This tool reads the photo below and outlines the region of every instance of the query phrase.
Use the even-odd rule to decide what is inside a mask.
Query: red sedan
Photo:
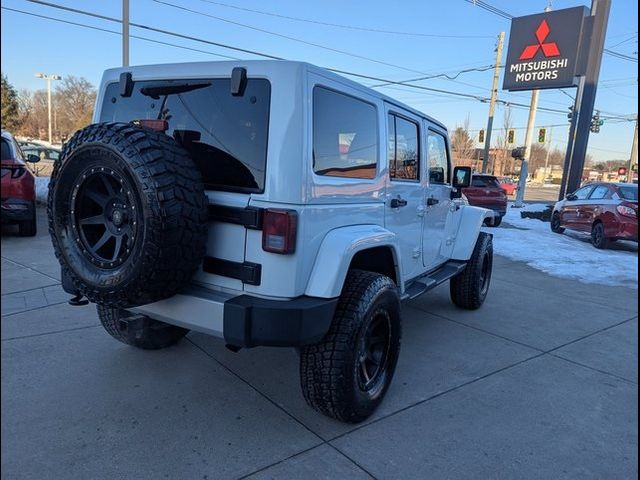
[[[1,218],[2,223],[18,224],[20,236],[36,236],[35,184],[34,176],[26,167],[22,152],[13,138],[8,132],[2,130],[1,137]],[[36,155],[29,155],[26,160],[32,162],[36,162],[41,159]]]
[[[638,241],[638,185],[622,183],[594,183],[585,186],[570,194],[563,200],[556,203],[551,217],[551,231],[562,234],[567,229],[590,233],[592,244],[597,248],[602,249],[607,247],[610,242],[619,239]]]
[[[469,204],[493,210],[494,214],[493,222],[488,223],[489,226],[499,226],[507,210],[507,197],[506,193],[495,176],[484,174],[473,174],[470,186],[461,190],[468,200]]]
[[[515,194],[517,189],[517,185],[511,178],[507,177],[497,177],[498,180],[500,184],[500,187],[504,190],[507,195],[513,195]]]

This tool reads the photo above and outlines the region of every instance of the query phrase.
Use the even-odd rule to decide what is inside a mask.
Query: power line
[[[503,18],[511,20],[514,16],[487,3],[481,0],[465,0],[465,1],[497,15]],[[636,63],[639,61],[635,58],[618,52],[613,51],[608,48],[604,48],[604,52],[616,58],[629,61]]]
[[[424,74],[424,72],[383,61],[362,55],[331,47],[275,32],[221,17],[160,0],[151,0],[157,3],[194,14],[210,18],[230,24],[260,32],[318,48],[363,60],[415,73]]]
[[[466,69],[459,71],[454,75],[450,75],[443,73],[427,76],[419,77],[411,79],[405,80],[405,82],[414,82],[421,81],[438,78],[445,78],[448,80],[454,80],[462,74],[472,72],[481,72],[489,70],[495,67],[492,65],[488,65],[483,67],[477,68],[472,68]],[[381,87],[387,85],[385,82],[380,84],[372,85],[369,87],[374,88]]]
[[[460,35],[438,34],[432,34],[413,32],[398,31],[375,28],[326,22],[299,17],[290,16],[259,10],[247,8],[220,2],[209,0],[199,0],[206,3],[225,7],[242,11],[300,22],[353,30],[376,33],[418,37],[437,38],[465,39],[478,38],[493,38],[493,35]]]
[[[604,52],[616,58],[637,63],[638,63],[638,59],[628,55],[605,48]]]
[[[341,74],[388,84],[389,85],[398,85],[419,90],[472,99],[484,102],[488,102],[489,98],[481,96],[448,90],[411,84],[404,81],[396,81],[376,76],[369,75],[332,68],[326,69]],[[130,25],[136,27],[180,38],[220,47],[267,58],[279,60],[284,60],[284,58],[253,50],[246,49],[183,34],[136,23],[131,22]],[[60,5],[40,0],[25,0],[29,2],[109,21],[117,23],[121,23],[120,19]],[[524,108],[528,109],[529,105],[502,100],[498,100],[498,103],[519,108]],[[543,107],[538,109],[549,113],[566,114],[566,110],[561,110]],[[66,23],[70,22],[50,17],[19,11],[19,13],[23,13]],[[98,30],[97,27],[89,26],[82,24],[77,24],[74,22],[75,25]],[[150,39],[141,38],[148,41],[154,41]],[[113,34],[113,31],[103,30]]]
[[[120,36],[122,32],[79,23],[48,16],[25,11],[8,7],[1,6],[2,9],[14,12],[36,17],[70,25],[81,27],[102,32],[113,34]],[[136,39],[158,44],[206,54],[228,59],[233,60],[240,60],[239,58],[190,47],[185,46],[150,38],[137,35],[130,35],[130,37]]]
[[[284,58],[251,50],[232,46],[179,33],[152,27],[142,24],[130,22],[130,26],[132,26],[184,39],[237,51],[276,60],[284,60]],[[46,6],[53,8],[67,11],[105,20],[117,23],[122,23],[120,19],[73,8],[40,0],[25,0],[25,1]]]

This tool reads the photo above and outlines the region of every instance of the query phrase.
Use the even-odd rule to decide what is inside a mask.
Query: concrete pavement
[[[373,417],[361,425],[346,425],[317,414],[305,405],[298,384],[298,359],[293,349],[261,348],[232,353],[217,339],[191,332],[182,343],[162,351],[142,351],[118,343],[101,329],[94,307],[70,307],[59,285],[59,272],[46,231],[44,212],[40,211],[40,235],[33,239],[19,238],[12,228],[2,228],[2,419],[2,478],[100,479],[125,478],[217,479],[222,478],[637,478],[637,290],[590,285],[551,276],[497,256],[489,298],[481,310],[469,313],[451,306],[446,285],[404,305],[403,346],[394,381],[383,404]]]

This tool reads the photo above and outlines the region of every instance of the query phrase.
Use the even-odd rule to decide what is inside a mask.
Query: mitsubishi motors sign
[[[569,87],[577,85],[576,75],[581,73],[576,71],[579,58],[580,44],[585,18],[589,16],[589,11],[585,6],[560,10],[516,18],[512,20],[504,77],[503,88],[510,91]]]

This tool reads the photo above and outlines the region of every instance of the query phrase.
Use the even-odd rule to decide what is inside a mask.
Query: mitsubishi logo
[[[542,20],[542,21],[536,30],[535,35],[538,43],[533,45],[526,46],[519,58],[521,60],[532,60],[541,48],[545,57],[553,57],[560,56],[559,48],[555,42],[543,43],[550,33],[550,29],[546,20]]]

